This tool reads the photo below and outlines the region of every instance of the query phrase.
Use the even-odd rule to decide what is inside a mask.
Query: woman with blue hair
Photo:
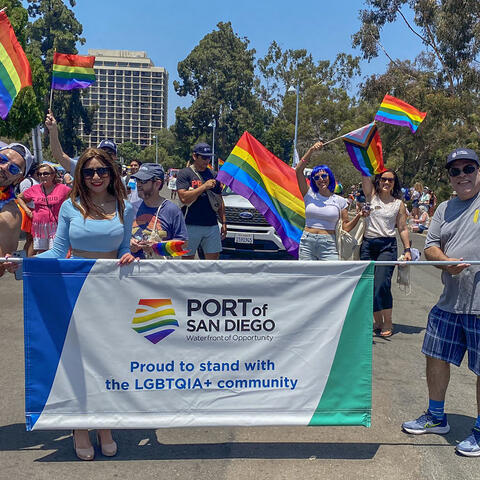
[[[346,199],[334,193],[336,184],[334,174],[327,165],[319,165],[313,168],[310,177],[310,188],[303,172],[312,154],[323,147],[323,143],[319,141],[309,148],[296,167],[296,175],[299,188],[305,203],[305,214],[306,218],[305,227],[300,241],[299,252],[299,260],[339,260],[335,232],[337,223],[341,218],[343,230],[348,232],[354,228],[363,214],[359,212],[351,221],[348,215],[348,204]]]

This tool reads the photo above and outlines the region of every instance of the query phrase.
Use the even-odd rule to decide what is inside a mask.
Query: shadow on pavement
[[[96,461],[164,460],[227,459],[323,459],[366,460],[373,459],[381,446],[450,447],[467,436],[475,420],[471,417],[452,414],[448,417],[452,429],[450,433],[444,437],[448,444],[430,443],[431,435],[417,436],[408,435],[406,442],[344,442],[338,443],[316,442],[241,442],[168,444],[158,443],[155,430],[119,430],[115,432],[115,438],[119,446],[119,455],[113,459],[103,457],[97,452]],[[71,434],[67,431],[41,431],[25,432],[25,424],[12,424],[0,428],[0,451],[51,451],[35,462],[64,462],[77,461],[73,451]]]

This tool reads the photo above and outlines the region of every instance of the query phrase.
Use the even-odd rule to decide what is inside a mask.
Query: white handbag
[[[359,219],[358,223],[354,231],[353,235],[349,232],[343,231],[341,216],[336,226],[336,238],[337,248],[340,260],[360,260],[360,250],[365,230],[365,221],[363,217]]]

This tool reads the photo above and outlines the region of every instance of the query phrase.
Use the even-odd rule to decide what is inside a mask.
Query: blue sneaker
[[[461,455],[474,457],[475,456],[480,456],[480,430],[476,426],[472,431],[471,435],[463,441],[457,445],[456,450]]]
[[[412,434],[423,434],[427,433],[444,434],[448,433],[450,431],[450,427],[447,421],[447,416],[445,413],[441,422],[437,419],[427,410],[425,413],[415,420],[403,423],[402,427],[405,432]]]

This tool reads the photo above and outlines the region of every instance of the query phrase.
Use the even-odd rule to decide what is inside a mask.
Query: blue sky
[[[217,23],[221,21],[231,21],[234,31],[241,37],[247,37],[258,58],[265,54],[273,39],[284,49],[306,48],[316,60],[325,59],[333,60],[338,52],[345,52],[360,55],[359,51],[351,48],[351,36],[359,29],[358,13],[365,3],[361,0],[339,0],[332,2],[324,0],[243,0],[239,1],[221,0],[139,0],[135,1],[117,0],[78,0],[74,10],[77,18],[83,25],[86,44],[79,47],[79,53],[86,55],[88,48],[103,49],[144,50],[156,65],[165,67],[169,73],[168,123],[173,124],[175,117],[174,113],[177,106],[188,106],[191,100],[177,96],[173,88],[173,81],[177,79],[177,63],[184,59],[205,35],[215,29]],[[402,22],[386,27],[382,37],[382,43],[393,58],[413,59],[422,46]],[[369,63],[362,61],[362,74],[383,73],[388,60],[382,52],[379,58]]]

